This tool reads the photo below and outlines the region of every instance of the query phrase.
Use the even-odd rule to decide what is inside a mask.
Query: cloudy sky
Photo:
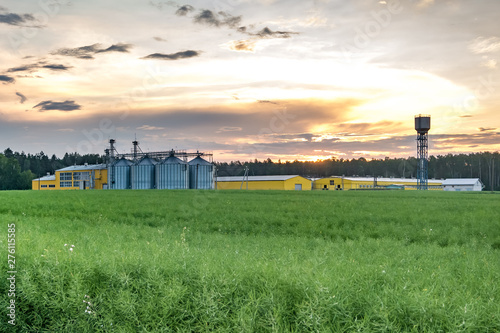
[[[500,150],[500,1],[492,0],[215,0],[211,1],[111,0],[1,0],[0,8],[0,148],[62,156],[65,152],[102,153],[109,138],[116,138],[118,152],[128,152],[136,135],[143,151],[178,149],[212,151],[218,161],[259,159],[310,160],[329,158],[365,158],[404,157],[415,155],[416,148],[413,118],[417,114],[430,114],[432,118],[430,155]]]

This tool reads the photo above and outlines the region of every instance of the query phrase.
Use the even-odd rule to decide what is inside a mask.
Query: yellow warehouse
[[[364,190],[378,188],[399,188],[407,190],[417,190],[417,179],[399,178],[383,178],[363,177],[329,177],[316,180],[313,183],[313,190]],[[428,180],[428,190],[442,190],[442,180]]]
[[[72,166],[57,170],[54,175],[50,175],[32,180],[32,190],[62,190],[95,189],[103,189],[107,187],[107,169],[105,164],[100,164],[98,165],[90,165]]]
[[[312,184],[311,180],[305,178],[297,175],[289,175],[287,176],[250,176],[244,179],[244,176],[232,177],[216,177],[216,189],[225,190],[243,189],[254,190],[312,190]]]

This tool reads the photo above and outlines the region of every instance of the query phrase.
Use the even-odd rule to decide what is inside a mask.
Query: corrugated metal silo
[[[191,189],[213,189],[214,185],[214,166],[210,163],[199,156],[189,162],[189,181]]]
[[[154,189],[156,184],[155,183],[155,167],[158,162],[153,159],[148,157],[144,157],[143,159],[131,166],[131,185],[132,189]]]
[[[187,163],[176,157],[172,154],[161,163],[156,165],[156,189],[189,189],[189,168]]]
[[[131,166],[134,163],[123,158],[114,162],[108,169],[108,185],[110,189],[131,189]]]

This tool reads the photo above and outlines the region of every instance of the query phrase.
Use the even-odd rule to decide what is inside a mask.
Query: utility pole
[[[494,159],[492,156],[491,163],[491,170],[490,175],[491,173],[490,180],[491,191],[493,194],[494,190]]]

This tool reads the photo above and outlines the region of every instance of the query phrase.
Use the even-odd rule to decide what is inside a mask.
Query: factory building
[[[214,178],[215,168],[212,162],[213,154],[200,152],[190,153],[175,150],[143,153],[137,141],[133,142],[133,153],[119,154],[115,148],[115,140],[110,140],[110,148],[106,150],[106,164],[93,165],[73,166],[57,170],[54,175],[48,175],[32,181],[32,190],[38,190],[117,189],[123,190],[134,189],[214,189]]]
[[[484,188],[484,184],[482,183],[480,179],[476,178],[474,179],[465,178],[461,179],[448,179],[443,181],[442,185],[444,191],[480,191]]]
[[[32,189],[35,190],[51,190],[55,189],[56,185],[56,176],[54,175],[49,175],[35,179],[32,180]]]
[[[51,175],[32,180],[32,190],[69,190],[102,189],[107,188],[107,167],[104,163],[98,165],[92,165],[72,166],[57,170],[54,175]]]
[[[313,190],[358,190],[381,189],[397,189],[414,190],[418,188],[417,179],[399,178],[385,178],[363,177],[329,177],[315,180],[313,184]],[[428,190],[442,190],[442,180],[428,180]]]
[[[286,176],[251,176],[243,177],[245,176],[233,177],[216,177],[216,189],[225,190],[243,189],[254,190],[312,190],[312,181],[306,178],[296,175],[290,175]]]

